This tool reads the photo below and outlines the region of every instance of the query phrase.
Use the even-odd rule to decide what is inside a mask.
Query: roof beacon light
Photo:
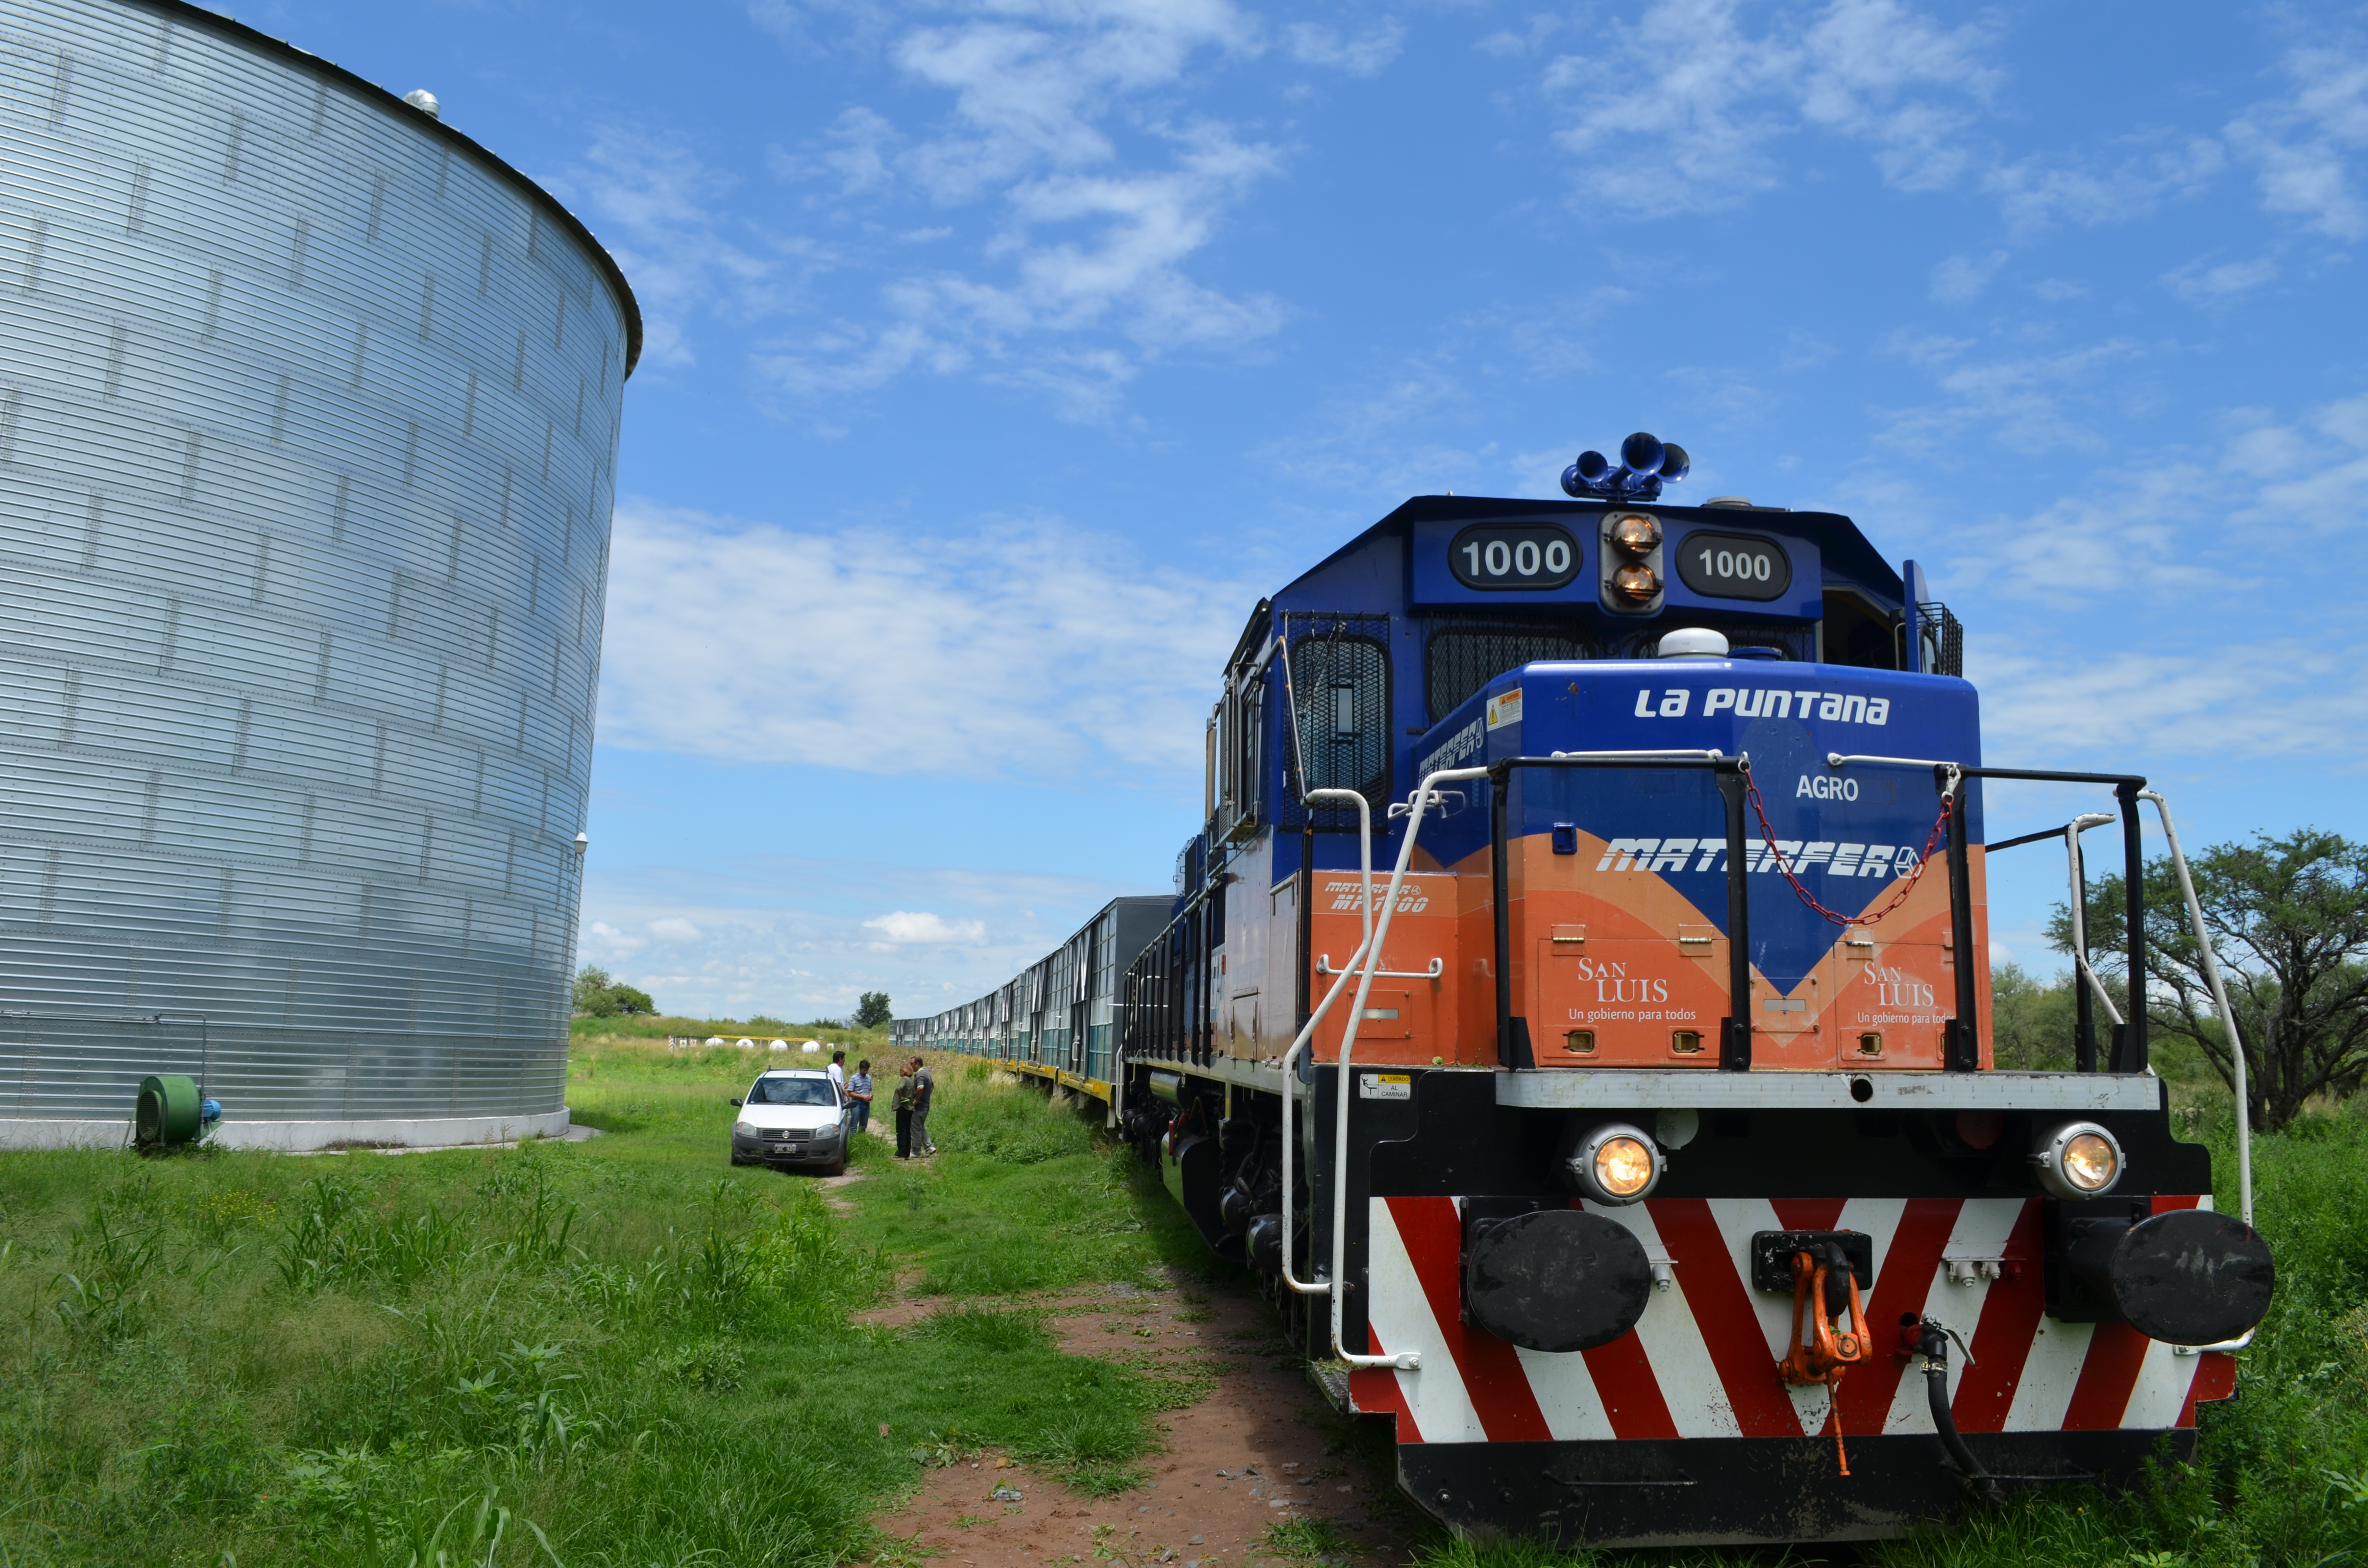
[[[1704,628],[1681,628],[1664,634],[1657,645],[1657,655],[1664,659],[1713,659],[1727,657],[1731,652],[1727,637],[1715,630]]]
[[[1561,483],[1566,494],[1579,498],[1629,498],[1647,500],[1657,498],[1664,483],[1684,479],[1691,471],[1690,457],[1682,447],[1662,441],[1647,432],[1636,432],[1622,442],[1620,465],[1615,466],[1599,451],[1586,450],[1563,472]]]

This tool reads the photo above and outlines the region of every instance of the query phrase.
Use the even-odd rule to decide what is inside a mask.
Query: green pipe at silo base
[[[201,1125],[200,1093],[196,1080],[185,1075],[151,1075],[141,1082],[135,1119],[135,1141],[140,1146],[168,1145],[188,1142],[198,1137]]]

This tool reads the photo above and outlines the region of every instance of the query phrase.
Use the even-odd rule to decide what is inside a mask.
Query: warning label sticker
[[[1360,1097],[1366,1099],[1410,1100],[1411,1075],[1400,1074],[1360,1074]]]

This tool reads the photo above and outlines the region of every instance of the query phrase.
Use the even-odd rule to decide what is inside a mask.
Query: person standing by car
[[[927,1126],[935,1083],[920,1056],[915,1056],[911,1063],[914,1101],[912,1141],[916,1154],[932,1155],[938,1152],[928,1131]]]
[[[826,1071],[831,1081],[844,1093],[848,1087],[845,1065],[847,1053],[843,1049],[834,1051]]]
[[[873,1096],[873,1085],[870,1074],[870,1063],[868,1058],[859,1061],[856,1071],[847,1085],[847,1092],[853,1105],[853,1132],[860,1133],[868,1132],[869,1115]]]
[[[914,1109],[914,1064],[908,1063],[899,1069],[899,1079],[893,1096],[896,1142],[896,1159],[910,1159],[913,1150]]]

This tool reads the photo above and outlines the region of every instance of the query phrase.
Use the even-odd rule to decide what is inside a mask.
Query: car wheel
[[[839,1176],[845,1175],[847,1168],[846,1159],[843,1155],[829,1164],[825,1169],[824,1174],[828,1176]]]
[[[729,1165],[734,1167],[742,1167],[751,1163],[734,1152],[729,1155]]]

